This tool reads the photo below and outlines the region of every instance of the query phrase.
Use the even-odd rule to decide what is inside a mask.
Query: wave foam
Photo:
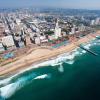
[[[8,78],[1,80],[0,81],[0,85],[5,85],[9,84],[11,80],[17,76],[17,75],[18,74],[14,75]]]
[[[38,76],[33,79],[41,79],[50,78],[50,75],[46,74],[45,74]]]
[[[26,71],[28,71],[34,68],[37,68],[41,66],[50,66],[48,65],[53,66],[58,66],[59,64],[59,69],[58,67],[59,72],[64,72],[64,69],[62,63],[64,62],[68,64],[73,64],[75,60],[74,60],[76,56],[79,56],[87,52],[83,50],[81,50],[78,48],[69,53],[65,53],[60,55],[55,58],[53,58],[47,61],[43,62],[39,64],[33,65],[29,68],[25,69],[27,70],[22,71],[16,75],[15,75],[11,77],[0,81],[0,85],[2,85],[2,84],[6,86],[0,88],[1,96],[4,98],[8,98],[12,96],[15,92],[27,84],[31,82],[30,81],[34,80],[35,79],[42,79],[50,77],[50,75],[46,74],[40,75],[38,76],[34,74],[28,75],[30,76],[22,77],[21,75],[21,78],[17,79],[16,82],[9,84],[11,80],[17,76],[18,75]],[[91,49],[90,48],[93,44],[88,44],[83,47],[86,47],[87,49]],[[94,42],[94,46],[95,45],[96,45],[98,44]]]
[[[23,77],[16,80],[16,82],[12,83],[0,88],[0,92],[2,97],[5,99],[9,98],[10,97],[18,90],[30,82],[35,76],[35,74],[32,74],[26,77]]]
[[[84,48],[89,49],[91,49],[89,48],[93,45],[89,43],[90,44],[85,45]]]
[[[2,98],[6,99],[10,97],[11,95],[15,93],[15,87],[16,89],[15,84],[16,83],[11,83],[13,84],[10,84],[1,88],[0,89],[1,94]],[[13,88],[13,89],[12,90],[12,88]]]
[[[62,64],[63,63],[60,63],[60,67],[58,68],[59,72],[63,73],[64,72],[64,68]]]
[[[50,74],[46,74],[38,76],[36,74],[32,73],[32,74],[25,77],[18,78],[16,81],[17,82],[12,83],[0,88],[1,97],[5,99],[8,99],[9,98],[16,92],[26,85],[30,83],[35,79],[40,79],[49,78],[52,76]]]

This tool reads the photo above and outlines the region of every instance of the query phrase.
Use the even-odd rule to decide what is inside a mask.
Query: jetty
[[[98,56],[98,54],[91,50],[83,47],[82,45],[79,45],[80,48],[86,51],[95,56]]]

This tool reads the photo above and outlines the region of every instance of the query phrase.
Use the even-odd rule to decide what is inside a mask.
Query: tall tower
[[[58,22],[58,18],[57,20],[55,30],[54,34],[55,32],[55,38],[58,39],[56,38],[61,37],[61,27],[60,29]]]

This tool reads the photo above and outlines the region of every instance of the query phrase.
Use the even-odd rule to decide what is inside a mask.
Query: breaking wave
[[[18,74],[14,75],[9,78],[3,79],[5,80],[0,80],[0,87],[2,85],[6,85],[10,83],[11,80],[17,76],[17,75]]]
[[[38,80],[42,79],[46,79],[44,78],[48,79],[51,78],[51,74],[50,73],[48,74],[43,74],[41,75],[37,73],[32,72],[34,73],[29,74],[26,76],[20,76],[20,74],[30,70],[30,69],[37,68],[41,66],[58,66],[58,71],[62,73],[64,72],[63,62],[64,63],[66,63],[72,65],[75,61],[75,57],[79,56],[86,53],[86,51],[79,48],[76,49],[69,53],[65,53],[60,55],[55,58],[49,59],[48,61],[42,62],[42,63],[30,66],[31,67],[27,69],[23,71],[22,71],[15,75],[3,80],[0,80],[0,99],[1,100],[1,98],[2,98],[6,99],[12,97],[10,96],[14,95],[15,92],[19,90],[26,85],[35,80],[40,79]],[[91,46],[96,45],[99,43],[100,45],[100,40],[97,41],[93,42],[92,42],[86,45],[84,45],[85,48],[90,49]],[[14,78],[16,78],[16,81],[12,82],[10,81],[14,79]],[[16,77],[19,76],[21,77]]]
[[[28,76],[22,76],[22,77],[17,79],[14,83],[11,83],[11,80],[18,76],[18,74],[6,79],[0,81],[0,85],[4,85],[4,86],[0,88],[0,94],[2,98],[6,99],[10,97],[17,91],[32,81],[38,79],[50,78],[52,76],[49,74],[38,75],[38,77],[35,73],[31,73],[33,74],[29,74]],[[52,59],[36,65],[34,67],[38,68],[36,67],[41,66],[50,66],[48,65],[53,66],[59,66],[58,70],[60,71],[58,72],[64,72],[64,69],[62,63],[63,65],[63,61],[64,62],[68,64],[73,64],[74,62],[74,60],[75,56],[80,54],[80,52],[76,50],[74,50],[74,51],[70,53],[66,53],[58,56],[56,58],[52,58]],[[29,70],[28,68],[27,70]]]
[[[62,63],[60,63],[59,69],[58,67],[59,72],[63,73],[64,71],[64,69]]]
[[[51,77],[50,73],[48,76],[48,74],[45,74],[38,76],[33,79],[41,79],[50,78]]]
[[[45,74],[37,76],[35,73],[33,73],[29,75],[25,77],[25,76],[22,77],[17,79],[14,83],[12,83],[0,88],[0,96],[4,99],[8,99],[9,98],[16,92],[26,85],[30,83],[34,80],[37,79],[42,79],[49,78],[52,76],[49,74]]]

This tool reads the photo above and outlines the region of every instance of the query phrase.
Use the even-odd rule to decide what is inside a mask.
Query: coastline
[[[57,56],[63,53],[70,52],[78,47],[76,46],[79,45],[83,43],[87,43],[94,39],[95,39],[95,38],[97,35],[100,36],[99,31],[98,33],[92,34],[90,34],[82,38],[75,42],[73,42],[65,46],[63,46],[59,48],[53,49],[54,50],[40,48],[36,50],[31,52],[30,54],[26,55],[18,60],[16,61],[1,67],[0,68],[0,76],[1,78],[4,77],[12,75],[18,73],[22,72],[29,69],[29,70],[32,69],[38,68],[42,66],[32,67],[31,67],[32,65],[41,63],[41,62],[49,60],[49,59]]]

